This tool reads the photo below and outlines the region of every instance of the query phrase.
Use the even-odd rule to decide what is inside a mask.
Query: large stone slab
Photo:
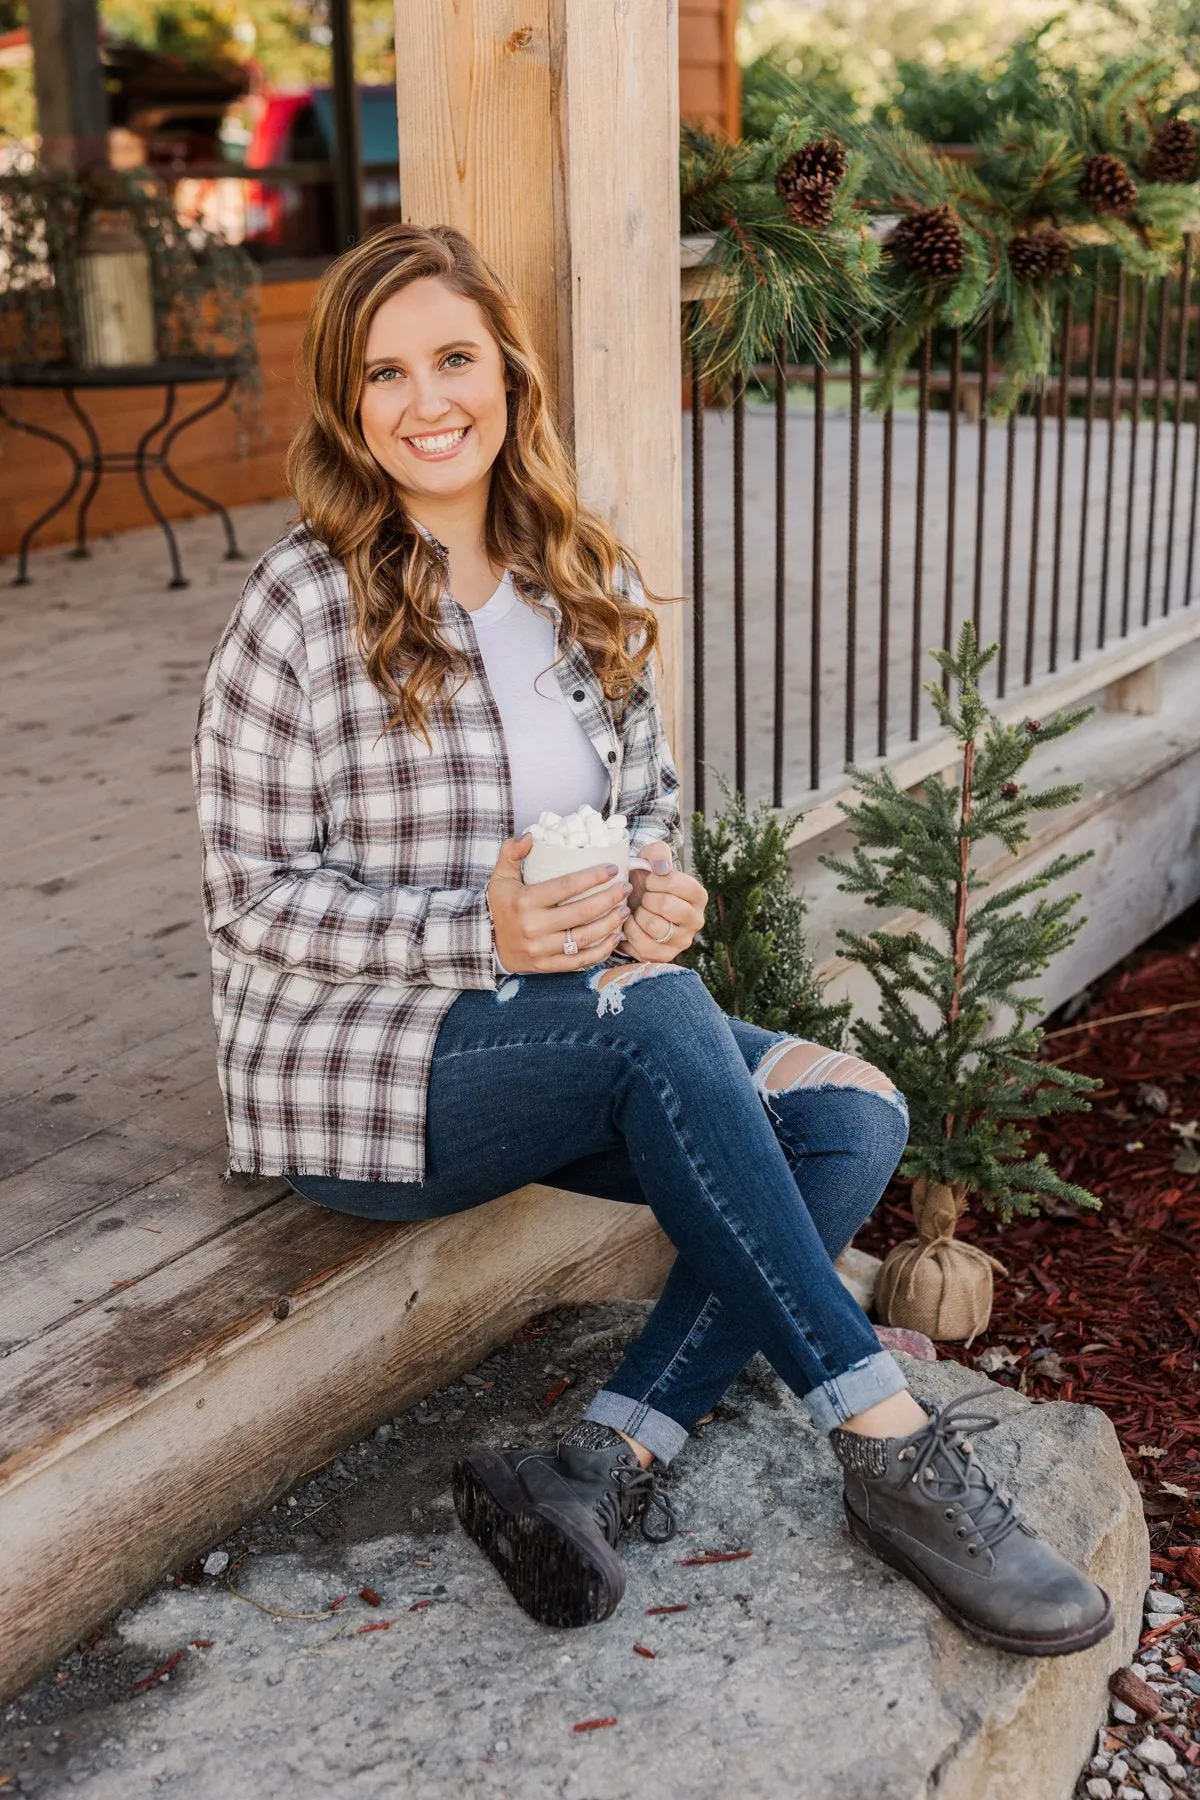
[[[1135,1644],[1149,1563],[1140,1505],[1108,1420],[1090,1407],[1032,1403],[1000,1387],[990,1394],[1003,1425],[983,1439],[989,1460],[1051,1540],[1089,1566],[1118,1604],[1119,1633],[1080,1657],[1030,1662],[970,1642],[922,1597],[847,1538],[841,1521],[839,1477],[826,1443],[763,1363],[756,1363],[729,1396],[731,1403],[680,1460],[675,1494],[686,1534],[663,1549],[635,1540],[628,1551],[629,1591],[613,1620],[581,1633],[543,1631],[517,1610],[490,1567],[455,1528],[438,1454],[409,1463],[410,1487],[389,1506],[396,1530],[313,1555],[255,1555],[239,1571],[240,1599],[219,1585],[160,1589],[118,1620],[127,1647],[146,1670],[196,1639],[168,1684],[94,1717],[87,1759],[58,1773],[89,1800],[127,1800],[131,1793],[246,1800],[286,1792],[451,1800],[484,1794],[527,1800],[625,1800],[645,1794],[743,1800],[1066,1800],[1104,1710],[1106,1677]],[[562,1368],[592,1377],[645,1310],[611,1305],[571,1315],[566,1336],[537,1343],[537,1385]],[[939,1401],[983,1384],[981,1378],[945,1362],[909,1365],[917,1390]],[[514,1417],[484,1423],[469,1406],[463,1426],[477,1441],[512,1442]],[[735,1548],[753,1553],[744,1559],[688,1568],[680,1559]],[[383,1597],[378,1610],[356,1598],[364,1582]],[[607,1717],[617,1723],[578,1733],[575,1724]]]

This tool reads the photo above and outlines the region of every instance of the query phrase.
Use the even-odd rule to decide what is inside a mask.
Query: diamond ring
[[[579,947],[572,932],[569,928],[564,934],[563,953],[569,956],[577,955]]]

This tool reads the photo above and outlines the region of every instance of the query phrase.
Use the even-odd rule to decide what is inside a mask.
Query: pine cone
[[[1013,238],[1008,245],[1008,258],[1013,275],[1018,280],[1031,283],[1045,283],[1064,276],[1070,267],[1071,249],[1069,241],[1063,233],[1053,228],[1042,228],[1028,235]]]
[[[965,251],[960,219],[948,204],[913,213],[899,222],[888,241],[888,247],[913,268],[935,279],[955,277],[962,273],[965,262]]]
[[[1200,172],[1200,134],[1192,123],[1181,119],[1173,119],[1166,122],[1156,131],[1144,164],[1145,177],[1149,182],[1186,185],[1194,182]]]
[[[1100,153],[1087,158],[1077,189],[1080,199],[1097,213],[1111,213],[1121,217],[1131,211],[1137,201],[1137,188],[1126,167],[1116,156]]]
[[[835,138],[812,140],[792,154],[780,167],[776,176],[776,191],[784,203],[790,219],[795,223],[808,226],[824,226],[832,220],[836,190],[848,168],[848,157],[842,146]]]
[[[1003,783],[1000,791],[1003,798],[1010,801],[1015,799],[1019,796],[1020,790],[1019,784],[1011,780]]]

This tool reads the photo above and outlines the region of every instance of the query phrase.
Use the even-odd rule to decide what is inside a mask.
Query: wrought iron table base
[[[176,536],[147,479],[148,472],[158,471],[179,491],[221,518],[226,541],[225,561],[243,560],[227,510],[216,500],[183,480],[170,466],[170,452],[181,432],[224,405],[232,390],[235,376],[225,375],[219,395],[173,423],[177,383],[167,380],[163,409],[157,420],[142,435],[133,451],[104,451],[92,422],[77,399],[75,387],[64,384],[60,389],[71,411],[84,430],[89,449],[81,456],[73,441],[41,425],[22,420],[7,408],[0,395],[0,422],[58,445],[71,460],[69,484],[59,498],[26,528],[20,541],[14,586],[29,585],[28,554],[35,535],[72,502],[85,475],[89,478],[76,512],[76,539],[72,557],[88,558],[87,517],[103,476],[112,473],[133,473],[149,509],[167,540],[172,572],[169,589],[182,589],[189,585],[182,568]],[[156,448],[153,441],[165,432]]]

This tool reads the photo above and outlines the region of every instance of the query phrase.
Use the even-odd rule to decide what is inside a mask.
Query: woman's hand
[[[528,834],[504,842],[487,888],[496,950],[504,967],[515,974],[564,972],[603,963],[616,948],[622,926],[628,922],[630,883],[620,881],[616,865],[605,862],[573,874],[527,885],[522,881],[520,861],[532,848],[533,838]],[[563,951],[564,937],[570,929],[579,949],[572,955]],[[604,882],[603,890],[581,900],[574,897]]]
[[[689,946],[703,926],[708,892],[695,877],[674,869],[668,845],[656,844],[637,852],[651,864],[652,872],[631,871],[633,911],[624,928],[623,948],[645,962],[670,962]]]

